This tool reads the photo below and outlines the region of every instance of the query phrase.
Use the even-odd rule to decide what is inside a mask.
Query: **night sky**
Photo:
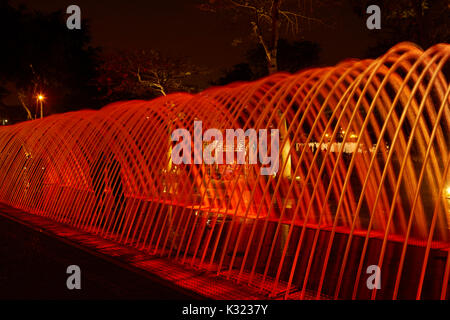
[[[25,5],[28,9],[46,13],[61,11],[65,13],[68,6],[74,4],[80,6],[82,19],[89,24],[92,46],[101,48],[105,53],[120,49],[155,49],[170,56],[186,58],[195,65],[205,70],[208,75],[199,80],[199,87],[206,88],[234,65],[245,62],[248,50],[258,46],[253,36],[249,21],[245,20],[245,16],[239,17],[234,23],[228,14],[222,12],[214,13],[199,10],[200,0],[166,0],[162,1],[144,0],[115,1],[107,0],[79,0],[75,1],[35,0],[10,0],[13,6]],[[313,16],[322,19],[326,24],[312,24],[309,29],[303,29],[296,35],[282,33],[281,37],[293,41],[308,40],[319,44],[321,50],[317,64],[324,66],[334,65],[342,60],[352,58],[360,58],[366,55],[372,39],[371,32],[366,27],[366,16],[364,12],[358,16],[346,1],[340,1],[340,5],[324,7],[314,7]],[[8,105],[20,105],[13,83],[7,83],[6,86],[11,93],[2,100]],[[236,40],[241,44],[233,45]]]
[[[82,18],[87,18],[91,26],[92,38],[93,45],[102,47],[106,49],[115,48],[121,49],[152,48],[174,55],[187,57],[196,64],[219,70],[243,61],[243,54],[249,47],[245,45],[233,46],[232,42],[236,39],[241,39],[245,42],[249,39],[250,29],[248,22],[242,19],[237,23],[233,24],[226,16],[202,11],[197,6],[199,0],[167,0],[161,1],[139,0],[120,1],[100,0],[57,1],[47,0],[20,1],[14,0],[13,4],[23,3],[30,8],[45,12],[50,12],[58,10],[65,10],[70,4],[76,4],[81,7]],[[302,32],[291,40],[311,40],[319,43],[322,48],[320,62],[325,65],[334,64],[345,58],[360,57],[365,51],[370,38],[365,25],[365,20],[360,18],[346,5],[317,9],[322,11],[313,14],[322,17],[327,18],[329,26],[315,25],[311,29]]]

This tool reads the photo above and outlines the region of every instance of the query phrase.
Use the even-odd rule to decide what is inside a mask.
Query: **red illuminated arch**
[[[423,52],[412,44],[401,43],[376,60],[346,61],[334,67],[308,69],[293,75],[280,73],[252,82],[212,88],[195,95],[179,93],[149,101],[116,102],[98,111],[82,111],[56,115],[7,127],[0,127],[0,200],[15,207],[160,255],[250,283],[255,283],[274,296],[283,290],[285,298],[296,288],[301,299],[309,291],[337,298],[376,297],[376,291],[365,290],[362,276],[369,264],[381,266],[384,281],[391,281],[393,287],[383,294],[384,298],[431,296],[441,298],[448,296],[450,208],[444,189],[450,185],[449,165],[450,129],[449,86],[444,71],[449,69],[450,45],[437,45]],[[280,152],[280,168],[276,176],[260,176],[259,165],[236,165],[230,173],[230,166],[184,165],[175,166],[171,161],[171,131],[183,127],[192,132],[194,120],[203,121],[203,128],[279,129],[281,137]],[[428,258],[437,251],[443,253],[447,259],[440,265]],[[439,279],[434,284],[424,285],[431,271]],[[406,284],[405,274],[413,279]]]

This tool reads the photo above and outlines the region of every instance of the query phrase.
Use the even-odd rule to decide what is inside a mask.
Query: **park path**
[[[91,252],[51,234],[37,227],[27,225],[15,219],[13,215],[16,210],[0,205],[0,299],[65,299],[181,299],[198,299],[198,295],[174,287],[169,283],[140,274],[104,258],[100,255]],[[66,281],[69,276],[66,272],[68,265],[78,265],[81,269],[81,290],[69,290],[66,285]]]

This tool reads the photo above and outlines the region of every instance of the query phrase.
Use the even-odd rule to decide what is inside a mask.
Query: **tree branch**
[[[139,82],[145,85],[146,86],[155,88],[164,96],[166,96],[166,93],[164,88],[160,83],[152,81],[147,80],[143,80],[140,74],[140,69],[139,66],[136,74]],[[156,72],[154,71],[151,72],[156,76],[157,81],[159,81],[159,78]]]
[[[20,101],[24,109],[26,110],[27,114],[27,120],[33,120],[32,115],[24,100],[24,96],[23,92],[20,92],[19,90],[18,95],[19,101]]]

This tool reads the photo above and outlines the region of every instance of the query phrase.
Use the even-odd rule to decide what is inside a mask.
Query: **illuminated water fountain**
[[[372,299],[449,298],[450,249],[450,153],[450,118],[448,77],[450,44],[437,45],[424,52],[411,44],[401,43],[376,60],[346,61],[334,67],[305,70],[293,75],[280,73],[252,82],[212,88],[196,95],[177,93],[149,101],[116,102],[98,111],[82,111],[56,115],[7,127],[0,127],[0,200],[7,204],[145,251],[157,255],[259,288],[270,297],[296,299],[317,297]],[[203,121],[203,128],[280,129],[280,167],[277,175],[261,176],[258,164],[174,165],[171,160],[172,143],[169,136],[176,128],[186,128],[192,132],[195,119]],[[377,264],[381,269],[381,290],[368,289],[366,268]]]

